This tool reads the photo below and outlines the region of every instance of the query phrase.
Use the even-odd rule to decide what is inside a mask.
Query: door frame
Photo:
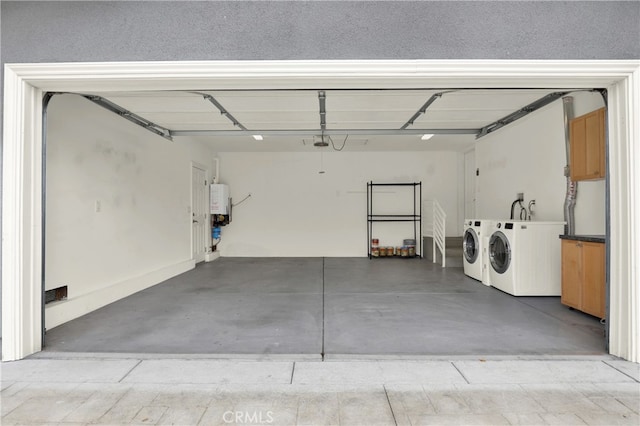
[[[477,180],[475,174],[476,168],[477,168],[475,156],[475,147],[474,147],[463,152],[463,168],[464,172],[463,177],[464,199],[463,197],[464,202],[463,206],[464,214],[464,219],[472,219],[476,217],[477,206],[476,202],[477,198]],[[474,166],[472,172],[471,170],[472,176],[473,186],[472,190],[473,198],[472,202],[473,206],[473,214],[471,215],[467,210],[467,192],[468,188],[467,183],[469,170],[467,168],[467,156],[473,156],[473,160]]]
[[[638,262],[640,247],[640,173],[637,169],[640,159],[640,60],[608,61],[466,60],[402,60],[380,61],[358,60],[327,61],[228,61],[5,64],[4,96],[2,250],[2,357],[4,361],[17,360],[41,350],[42,236],[42,97],[45,92],[68,91],[192,90],[207,87],[213,89],[258,89],[371,88],[459,87],[480,88],[584,88],[605,87],[609,92],[608,199],[607,248],[610,316],[610,353],[635,362],[640,361],[640,306],[640,266]]]

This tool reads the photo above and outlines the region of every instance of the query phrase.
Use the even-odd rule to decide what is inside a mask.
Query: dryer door
[[[463,250],[464,256],[467,262],[471,264],[475,263],[478,258],[479,252],[479,240],[477,234],[473,228],[466,228],[463,238]]]
[[[490,262],[493,268],[496,272],[501,274],[507,271],[509,267],[511,259],[511,248],[507,237],[501,231],[497,231],[492,234],[489,243],[489,252]]]

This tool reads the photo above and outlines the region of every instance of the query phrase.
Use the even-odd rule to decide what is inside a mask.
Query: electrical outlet
[[[95,212],[97,213],[101,212],[101,202],[100,200],[96,200],[95,203]]]
[[[522,201],[524,201],[524,193],[517,193],[517,200]]]

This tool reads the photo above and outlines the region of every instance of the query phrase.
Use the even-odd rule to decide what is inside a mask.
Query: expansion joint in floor
[[[323,362],[325,359],[325,257],[322,258],[322,327],[321,358]]]

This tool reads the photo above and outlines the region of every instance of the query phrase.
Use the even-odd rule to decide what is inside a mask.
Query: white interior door
[[[204,260],[207,247],[207,199],[207,188],[206,171],[200,167],[193,165],[192,168],[192,224],[192,258],[199,262]]]
[[[464,190],[464,207],[465,219],[475,218],[476,212],[476,181],[475,150],[472,150],[465,153],[464,160],[465,179]]]

